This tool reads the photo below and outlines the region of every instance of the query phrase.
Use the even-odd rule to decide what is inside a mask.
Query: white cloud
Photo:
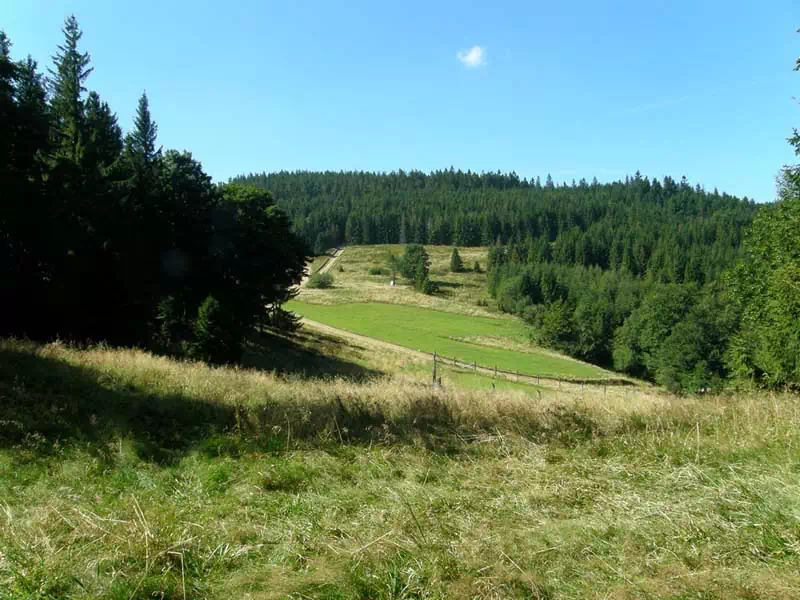
[[[484,47],[476,45],[466,50],[462,50],[457,53],[458,60],[467,67],[473,68],[486,65],[486,51]]]

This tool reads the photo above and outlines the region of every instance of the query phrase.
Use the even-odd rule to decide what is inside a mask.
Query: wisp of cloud
[[[482,46],[476,45],[466,50],[461,50],[457,52],[457,57],[460,62],[466,66],[472,68],[482,66],[486,64],[486,50]]]

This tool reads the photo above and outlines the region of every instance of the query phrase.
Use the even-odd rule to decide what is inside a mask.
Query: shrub
[[[516,313],[521,313],[525,306],[531,302],[525,295],[523,291],[523,282],[521,276],[514,276],[503,280],[496,292],[496,296],[498,301],[498,307],[504,312],[515,314]]]
[[[368,270],[369,275],[385,275],[387,271],[380,267],[370,267]]]
[[[317,273],[311,276],[307,285],[307,287],[314,289],[326,289],[332,287],[334,282],[334,278],[332,274],[325,272],[327,273]]]
[[[417,284],[418,290],[428,295],[432,295],[439,291],[439,286],[427,277]]]

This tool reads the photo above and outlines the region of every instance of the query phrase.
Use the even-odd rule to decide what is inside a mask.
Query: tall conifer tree
[[[58,155],[78,163],[81,152],[84,115],[84,104],[81,96],[86,90],[84,83],[92,71],[89,54],[80,52],[78,48],[82,33],[74,15],[66,19],[63,29],[65,40],[63,45],[58,46],[58,53],[53,57],[54,67],[51,71],[51,103],[54,120],[54,137],[59,148]]]
[[[151,165],[160,154],[160,149],[156,149],[157,134],[158,126],[152,119],[149,107],[149,101],[145,91],[138,102],[133,131],[128,134],[126,141],[127,151],[137,168],[145,168]]]

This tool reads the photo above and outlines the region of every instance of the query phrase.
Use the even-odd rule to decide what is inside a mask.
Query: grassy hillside
[[[324,290],[303,289],[301,295],[302,302],[330,305],[358,302],[375,302],[410,305],[463,314],[473,314],[518,321],[482,306],[487,299],[486,248],[460,248],[462,261],[469,270],[459,273],[451,273],[449,269],[451,246],[425,246],[431,261],[431,279],[440,285],[440,293],[435,296],[426,296],[415,291],[413,287],[398,277],[396,287],[390,287],[390,274],[384,263],[388,251],[400,256],[404,252],[405,245],[386,245],[382,246],[348,246],[331,271],[335,278],[335,287]],[[385,273],[378,275],[370,274],[370,268],[383,268]],[[476,273],[471,270],[476,261],[480,262],[482,272]]]
[[[293,377],[326,379],[336,375],[356,381],[399,375],[425,385],[431,382],[432,358],[416,351],[396,347],[374,339],[363,337],[309,321],[293,336],[285,337],[272,334],[253,339],[243,358],[243,365],[248,368],[262,369]],[[455,366],[441,361],[437,367],[437,375],[445,387],[480,390],[506,389],[520,391],[537,397],[539,391],[548,387],[567,391],[581,386],[542,380],[539,386],[533,380],[484,371],[473,372],[473,367]]]
[[[345,379],[321,380],[176,362],[135,351],[97,349],[85,351],[7,341],[0,343],[0,598],[227,598],[800,598],[800,482],[796,449],[800,443],[800,407],[795,396],[748,396],[681,399],[629,389],[608,396],[545,391],[537,402],[522,394],[432,390],[402,377],[354,383]]]
[[[463,262],[470,270],[452,274],[449,269],[451,247],[427,246],[431,261],[431,278],[439,284],[441,292],[435,296],[423,295],[398,277],[396,286],[390,286],[391,275],[384,265],[387,252],[401,255],[405,246],[356,246],[347,248],[332,268],[335,279],[334,287],[322,290],[303,288],[297,301],[289,302],[285,307],[309,319],[347,331],[430,353],[437,352],[443,356],[490,367],[533,374],[566,377],[613,377],[611,373],[592,365],[574,360],[530,344],[528,328],[521,319],[499,313],[492,309],[493,301],[488,298],[485,268],[486,248],[465,248],[461,254]],[[484,265],[478,273],[471,270],[476,260]],[[379,274],[373,274],[379,267],[385,270]]]
[[[430,353],[437,352],[444,357],[456,357],[460,360],[513,371],[544,375],[584,377],[602,377],[608,373],[602,369],[547,352],[525,343],[524,330],[520,323],[480,316],[468,316],[415,307],[375,303],[334,305],[330,306],[309,304],[295,301],[287,304],[286,308],[308,318],[342,329]]]

